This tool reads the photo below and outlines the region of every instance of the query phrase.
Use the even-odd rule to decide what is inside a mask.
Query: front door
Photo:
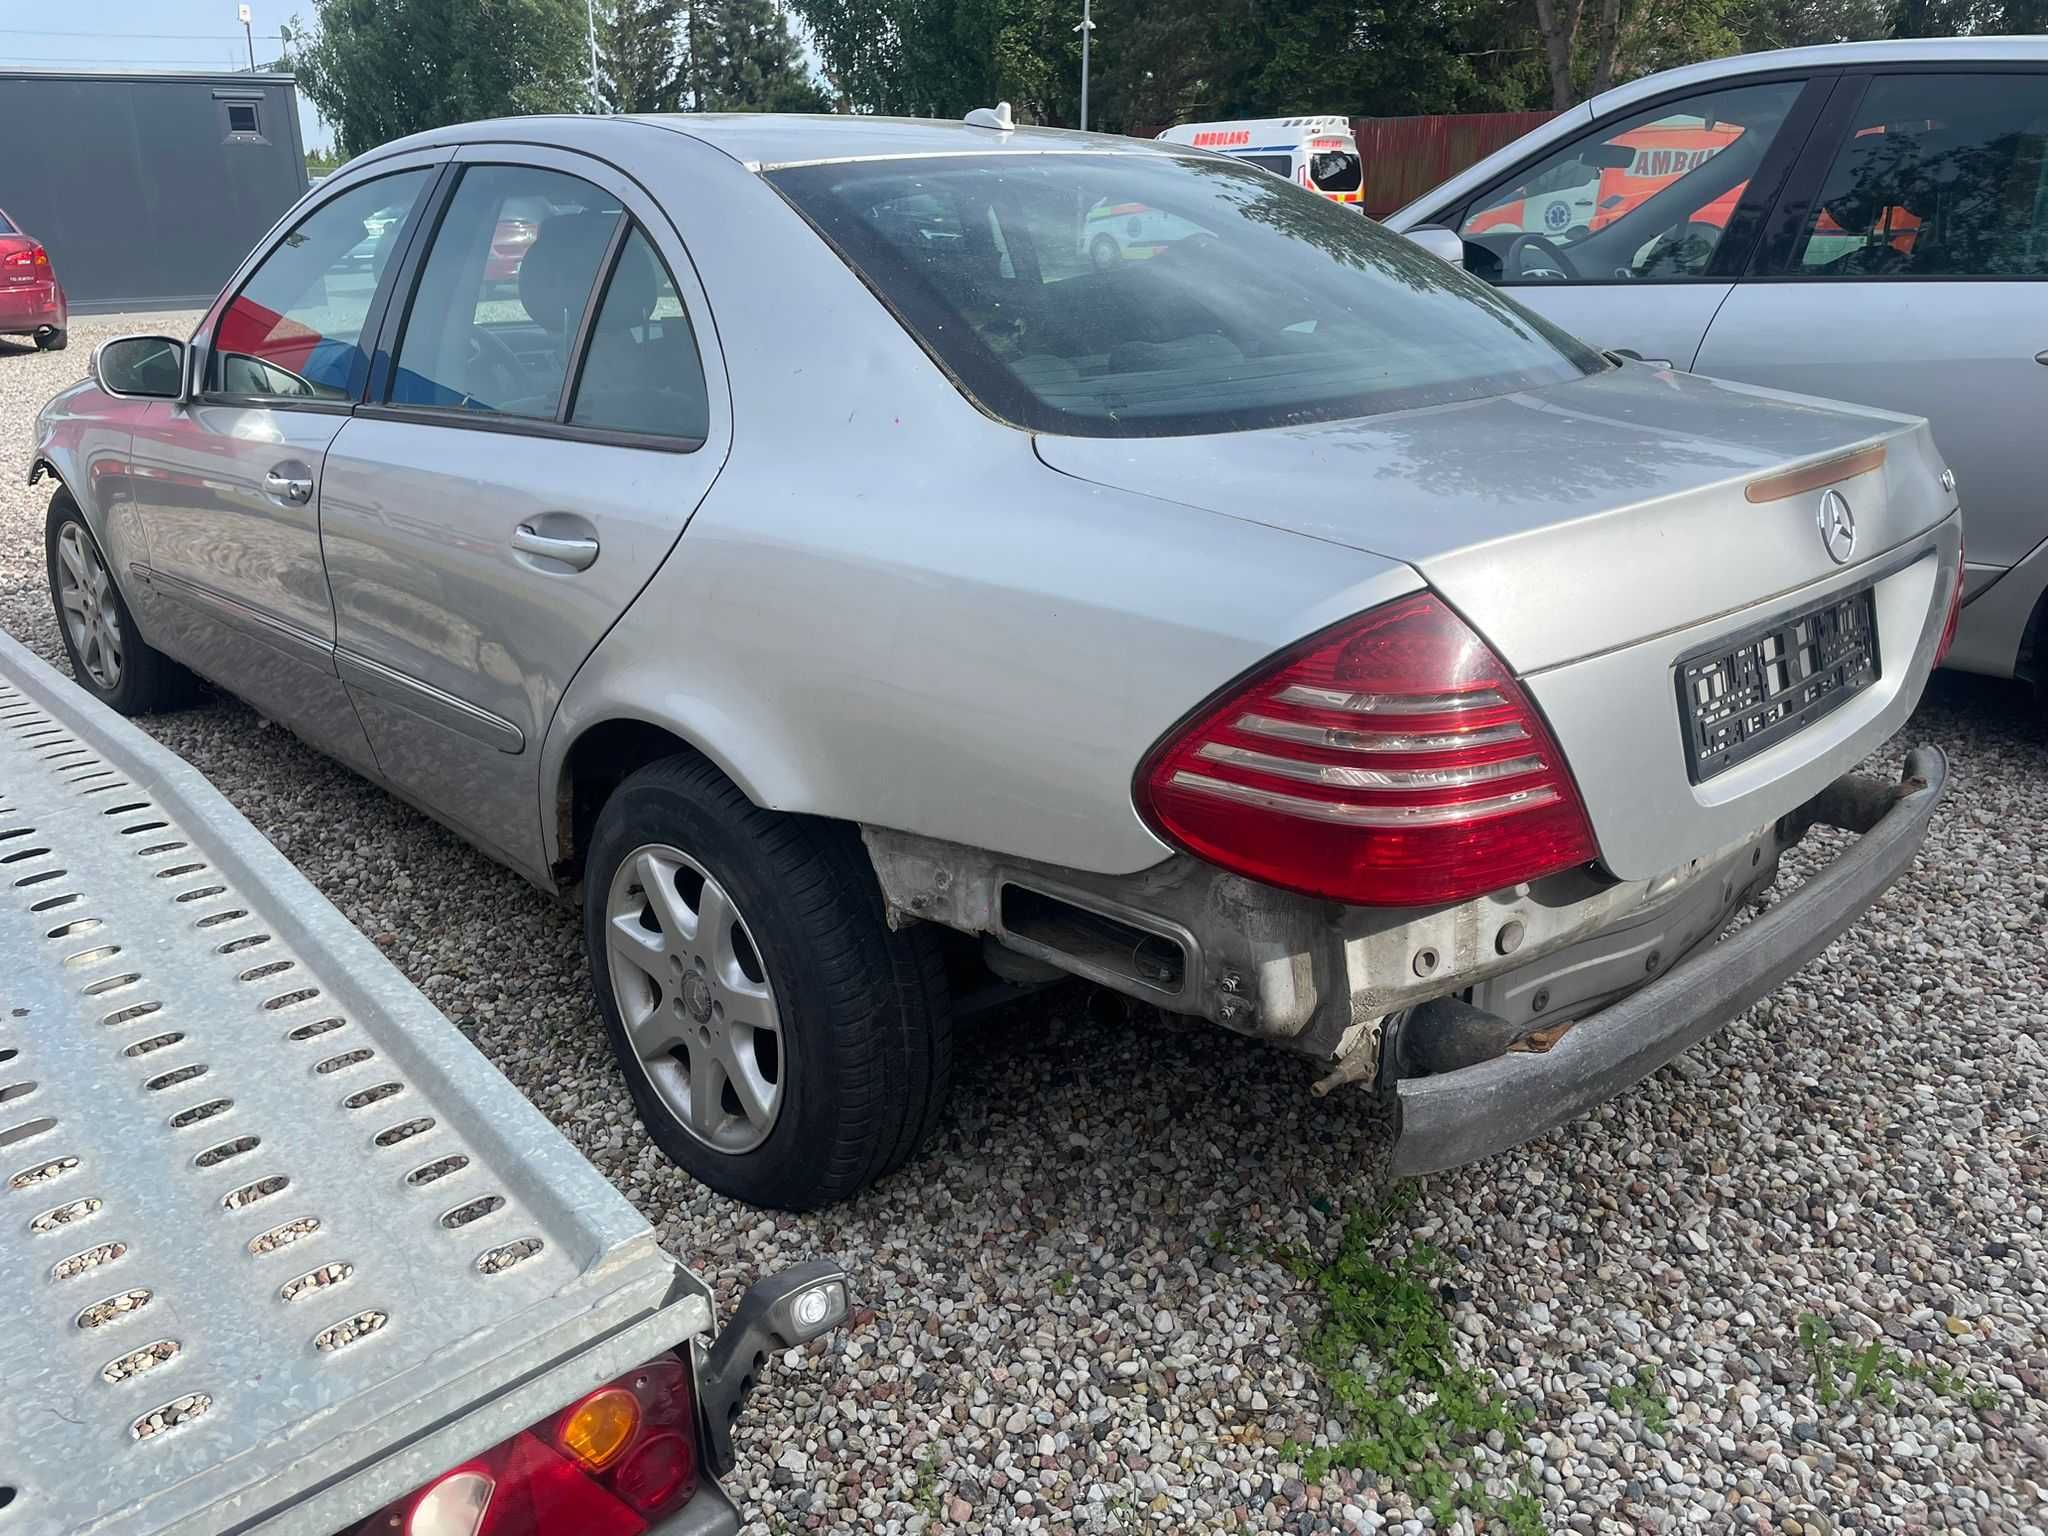
[[[699,292],[674,280],[691,269],[665,220],[623,179],[580,157],[524,148],[505,164],[487,146],[470,149],[402,315],[396,306],[386,333],[394,366],[328,451],[320,524],[338,613],[337,660],[388,781],[516,866],[544,879],[538,765],[542,738],[568,681],[668,554],[719,468],[728,434],[722,390],[706,391],[706,370],[719,377]]]
[[[1925,416],[1959,484],[1971,568],[1983,575],[2011,566],[2048,536],[2048,496],[2042,490],[2036,434],[2048,411],[2048,72],[1886,74],[1844,82],[1842,107],[1830,106],[1831,134],[1817,140],[1807,184],[1787,189],[1784,246],[1758,275],[1744,280],[1713,323],[1697,363],[1700,372]]]
[[[361,184],[321,204],[289,230],[200,330],[204,374],[192,401],[153,403],[138,422],[133,443],[133,487],[147,546],[151,632],[163,648],[355,767],[373,769],[369,747],[334,665],[335,619],[320,548],[318,502],[325,458],[361,390],[369,367],[364,337],[389,257],[434,172],[419,166]]]
[[[1713,316],[1731,292],[1730,268],[1739,264],[1754,233],[1744,212],[1781,175],[1802,132],[1804,80],[1787,78],[1701,90],[1604,124],[1518,171],[1462,209],[1459,224],[1469,270],[1512,291],[1518,301],[1598,348],[1632,352],[1646,361],[1689,370]]]

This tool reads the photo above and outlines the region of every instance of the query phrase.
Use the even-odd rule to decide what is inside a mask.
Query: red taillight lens
[[[50,270],[49,258],[45,248],[29,239],[17,236],[0,239],[0,274],[14,281],[36,280],[48,277]]]
[[[1256,880],[1351,904],[1385,906],[1426,905],[1465,899],[1589,861],[1598,853],[1582,803],[1557,744],[1503,663],[1434,594],[1422,593],[1382,606],[1314,637],[1231,689],[1156,746],[1138,772],[1136,797],[1140,811],[1160,833],[1199,856]]]
[[[1934,666],[1938,667],[1942,665],[1952,646],[1957,633],[1965,585],[1965,548],[1959,543],[1957,570],[1947,616],[1934,661]]]
[[[690,1501],[698,1487],[695,1427],[688,1372],[681,1361],[667,1356],[615,1380],[475,1459],[445,1473],[359,1526],[354,1536],[641,1536],[656,1522]]]

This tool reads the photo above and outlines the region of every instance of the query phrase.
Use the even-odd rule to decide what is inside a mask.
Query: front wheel
[[[950,1031],[937,944],[922,925],[897,933],[887,927],[877,884],[856,837],[838,826],[761,811],[704,759],[678,755],[634,773],[606,802],[594,831],[585,876],[586,939],[600,1011],[642,1122],[665,1153],[705,1185],[750,1204],[798,1211],[842,1200],[901,1165],[931,1131],[950,1077]]]
[[[96,539],[69,493],[60,490],[52,500],[46,523],[46,564],[52,600],[75,680],[105,704],[130,717],[174,707],[190,699],[192,678],[179,664],[154,649],[141,637],[126,601],[108,569]]]
[[[1090,245],[1091,262],[1096,271],[1107,273],[1121,263],[1121,250],[1114,238],[1106,234],[1098,234]]]

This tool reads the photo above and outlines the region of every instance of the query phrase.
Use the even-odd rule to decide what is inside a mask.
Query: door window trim
[[[1614,130],[1620,123],[1671,105],[1726,90],[1788,82],[1802,85],[1775,139],[1752,176],[1705,271],[1699,275],[1621,279],[1610,275],[1557,282],[1507,282],[1491,284],[1503,290],[1601,287],[1644,288],[1737,281],[1769,223],[1770,214],[1811,139],[1843,65],[1823,66],[1734,74],[1720,80],[1695,83],[1628,106],[1620,112],[1582,127],[1577,134],[1557,139],[1459,202],[1439,209],[1417,223],[1438,224],[1457,230],[1482,202],[1512,187],[1531,167]]]
[[[351,415],[363,397],[362,387],[347,399],[326,400],[239,394],[206,387],[214,375],[218,352],[213,344],[221,317],[294,230],[332,203],[362,187],[395,176],[423,170],[430,172],[416,208],[433,208],[450,171],[447,156],[444,152],[431,159],[393,165],[372,175],[352,179],[318,201],[296,206],[259,247],[260,254],[242,264],[187,344],[204,353],[197,361],[199,385],[193,402],[249,409],[270,409],[320,415]],[[401,248],[387,265],[368,308],[357,345],[369,344],[370,375],[375,372],[377,341],[398,273],[418,243],[419,219],[408,219]]]
[[[1870,284],[1988,283],[2025,284],[2048,283],[2048,274],[1862,274],[1845,278],[1793,268],[1792,258],[1809,217],[1873,83],[1880,78],[1923,75],[2031,74],[2048,79],[2048,66],[2033,60],[1972,61],[1960,68],[1957,61],[1917,60],[1859,67],[1844,73],[1820,120],[1814,125],[1798,164],[1769,215],[1764,238],[1758,242],[1742,282],[1826,285],[1832,287]]]
[[[470,145],[449,168],[437,192],[426,239],[414,241],[404,253],[404,304],[390,303],[384,310],[364,396],[349,412],[362,418],[685,454],[701,451],[717,433],[695,438],[574,424],[568,420],[587,356],[590,333],[623,250],[637,228],[668,275],[691,331],[711,410],[710,429],[718,427],[716,396],[711,388],[713,355],[705,346],[706,327],[697,324],[704,307],[701,295],[695,304],[634,201],[592,169],[600,166],[641,192],[640,184],[610,162],[561,151],[537,155],[540,146]],[[622,211],[610,234],[577,325],[553,419],[390,402],[397,352],[433,243],[466,171],[487,166],[550,171],[580,179],[619,198]]]

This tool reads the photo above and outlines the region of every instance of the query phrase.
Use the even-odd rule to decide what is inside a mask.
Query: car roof
[[[701,141],[755,170],[832,161],[955,155],[1074,153],[1189,154],[1183,147],[1117,136],[1021,126],[1008,130],[971,126],[963,121],[839,114],[757,114],[693,113],[608,116],[559,114],[492,119],[434,129],[386,144],[371,152],[376,158],[430,146],[515,139],[595,152],[616,141],[623,125],[666,130]]]
[[[1149,142],[1109,135],[1024,126],[1003,130],[969,125],[965,121],[836,114],[666,114],[635,119],[687,135],[726,152],[754,169],[835,160],[970,154],[1074,152],[1155,152]]]
[[[1791,71],[1919,64],[1942,66],[2014,62],[2048,63],[2048,37],[2032,35],[1890,40],[1832,44],[1733,55],[1644,76],[1572,107],[1428,190],[1383,220],[1396,231],[1409,230],[1432,211],[1486,185],[1531,155],[1570,138],[1596,122],[1622,115],[1641,103],[1678,91],[1761,75]]]
[[[1886,40],[1831,44],[1733,55],[1648,75],[1594,97],[1589,104],[1592,118],[1597,120],[1642,100],[1692,85],[1756,73],[1797,69],[1906,63],[2048,61],[2048,37],[2017,35]]]

